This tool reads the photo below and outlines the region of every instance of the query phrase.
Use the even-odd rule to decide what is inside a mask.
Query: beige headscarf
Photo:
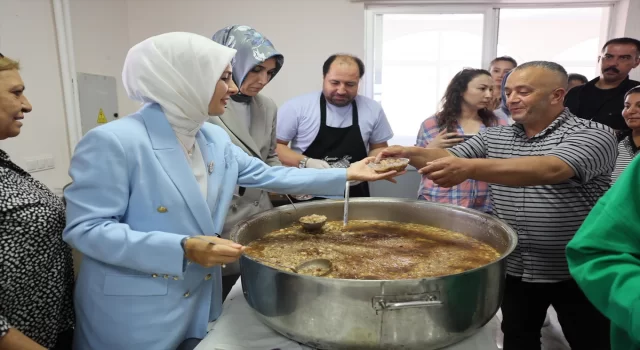
[[[217,82],[235,54],[235,50],[219,44],[206,37],[195,34],[182,32],[172,32],[148,38],[132,47],[127,54],[122,75],[123,83],[129,97],[145,103],[158,103],[162,108],[169,122],[187,151],[195,145],[195,135],[208,118],[208,107],[213,95]]]

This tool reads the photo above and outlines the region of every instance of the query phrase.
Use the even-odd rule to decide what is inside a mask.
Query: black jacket
[[[569,108],[572,113],[577,116],[584,119],[592,120],[611,127],[617,130],[629,130],[621,114],[624,106],[624,95],[633,87],[640,85],[640,82],[626,78],[618,87],[614,88],[615,91],[612,96],[595,104],[599,106],[595,109],[587,110],[584,103],[585,99],[590,98],[597,94],[595,84],[601,79],[598,77],[581,86],[577,86],[568,91],[564,101],[564,105]]]

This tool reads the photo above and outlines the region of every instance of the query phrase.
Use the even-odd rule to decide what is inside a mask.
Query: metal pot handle
[[[403,296],[375,296],[372,301],[373,307],[376,311],[391,310],[397,310],[411,308],[429,307],[438,306],[443,304],[436,294],[421,294],[423,295]],[[401,301],[397,299],[405,299],[405,301]]]

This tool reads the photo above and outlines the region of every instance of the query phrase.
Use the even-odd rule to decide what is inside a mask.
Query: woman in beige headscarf
[[[187,338],[204,338],[208,323],[221,314],[220,266],[237,260],[245,247],[219,237],[236,185],[264,188],[275,192],[304,193],[341,197],[346,180],[372,181],[394,175],[389,173],[377,175],[363,162],[353,164],[351,168],[319,170],[271,167],[232,144],[227,134],[219,127],[205,122],[210,116],[222,114],[229,97],[238,91],[232,80],[230,62],[236,51],[198,35],[187,33],[169,33],[150,38],[134,46],[128,53],[123,70],[123,81],[129,97],[147,103],[137,113],[91,130],[78,144],[71,162],[70,174],[74,182],[64,191],[67,202],[67,226],[63,234],[64,240],[84,255],[77,282],[75,297],[77,321],[74,345],[79,349],[107,350],[118,349],[172,350]]]

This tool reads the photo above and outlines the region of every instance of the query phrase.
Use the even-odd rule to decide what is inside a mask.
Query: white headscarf
[[[132,47],[127,54],[122,75],[123,83],[129,97],[145,103],[158,103],[162,108],[169,122],[186,149],[190,149],[194,146],[196,133],[208,118],[208,107],[213,95],[217,82],[235,54],[235,50],[219,44],[206,37],[195,34],[182,32],[172,32],[148,38]]]

